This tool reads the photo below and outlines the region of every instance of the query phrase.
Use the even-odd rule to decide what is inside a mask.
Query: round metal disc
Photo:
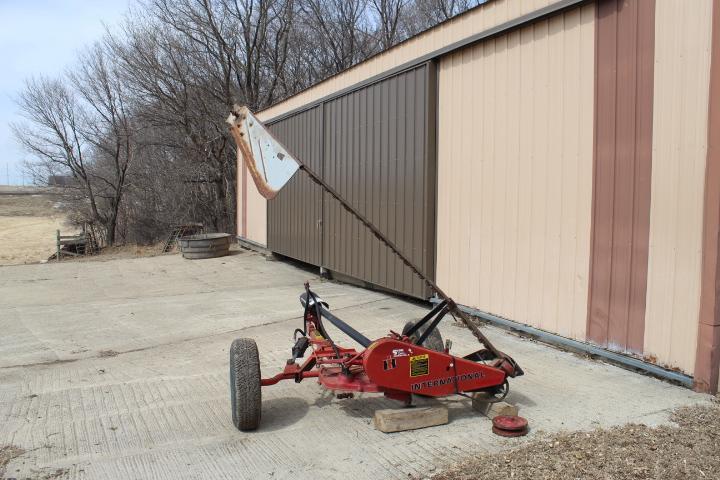
[[[492,422],[494,427],[502,430],[509,431],[519,431],[527,429],[528,423],[526,419],[522,417],[514,415],[500,415],[493,418]]]
[[[518,437],[526,435],[528,433],[528,429],[526,428],[522,430],[516,431],[512,431],[500,429],[494,426],[493,426],[491,431],[497,435],[505,437]]]

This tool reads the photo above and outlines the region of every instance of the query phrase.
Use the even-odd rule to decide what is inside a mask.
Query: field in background
[[[34,187],[0,186],[0,265],[10,265],[30,263],[36,263],[47,259],[55,250],[55,236],[57,228],[65,234],[74,234],[77,230],[65,224],[65,218],[59,208],[59,197],[53,189],[44,187]]]

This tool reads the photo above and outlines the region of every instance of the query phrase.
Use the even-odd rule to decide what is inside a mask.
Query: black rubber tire
[[[437,351],[444,351],[444,342],[441,334],[437,326],[425,340],[423,346],[426,348]],[[428,326],[425,326],[420,329],[411,336],[411,341],[416,342]],[[415,321],[408,321],[403,328],[402,333],[404,335],[415,325]]]
[[[257,430],[261,417],[261,379],[258,349],[255,341],[247,338],[240,338],[233,341],[230,350],[229,360],[232,419],[236,428],[243,431]]]

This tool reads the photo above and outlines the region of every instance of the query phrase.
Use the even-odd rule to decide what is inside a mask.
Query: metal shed
[[[264,110],[258,115],[276,134],[367,214],[457,301],[484,318],[534,333],[543,339],[601,354],[669,377],[703,391],[717,392],[720,375],[720,130],[720,0],[491,0]],[[327,199],[301,178],[265,213],[266,203],[250,189],[239,187],[239,236],[283,254],[421,299],[428,294]],[[246,186],[241,167],[238,182]]]

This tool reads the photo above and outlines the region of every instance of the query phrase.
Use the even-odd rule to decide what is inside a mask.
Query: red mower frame
[[[236,427],[242,430],[253,430],[259,425],[261,410],[260,387],[268,387],[284,380],[293,380],[298,383],[309,378],[315,378],[323,387],[336,393],[338,398],[350,398],[356,392],[382,393],[387,397],[411,406],[413,396],[442,397],[452,395],[466,395],[473,392],[489,392],[496,402],[502,400],[509,392],[508,377],[522,376],[523,372],[508,355],[497,356],[489,349],[482,349],[460,358],[449,353],[453,343],[449,341],[443,345],[436,326],[450,310],[447,300],[440,302],[422,320],[408,324],[402,333],[392,331],[386,336],[372,341],[330,312],[328,304],[319,298],[305,283],[305,292],[299,298],[304,308],[303,328],[295,330],[295,344],[282,372],[268,378],[260,378],[259,361],[247,362],[253,353],[238,351],[241,347],[234,343],[230,353],[233,418]],[[363,350],[338,346],[326,331],[323,319],[328,321],[362,346]],[[257,348],[252,340],[242,339],[252,351],[257,360]],[[233,372],[233,366],[240,363],[244,369]],[[311,352],[302,363],[298,363],[309,348]]]

